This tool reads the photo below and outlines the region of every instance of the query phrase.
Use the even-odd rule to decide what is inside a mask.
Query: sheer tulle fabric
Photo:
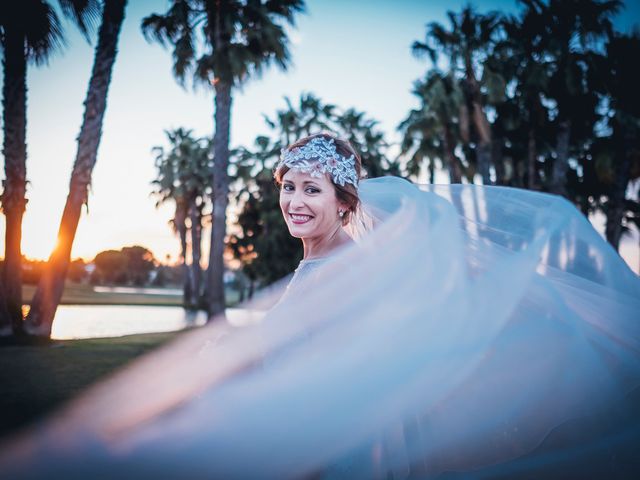
[[[573,206],[559,197],[507,188],[465,185],[417,187],[396,177],[362,181],[360,188],[363,207],[351,226],[358,243],[337,253],[310,277],[291,286],[285,300],[278,303],[282,285],[246,307],[250,325],[236,329],[222,322],[197,330],[100,385],[48,421],[5,447],[0,477],[91,476],[115,477],[121,472],[185,478],[427,478],[439,476],[512,477],[536,474],[563,477],[567,472],[623,475],[634,471],[635,446],[640,439],[640,424],[634,402],[640,382],[640,281]]]

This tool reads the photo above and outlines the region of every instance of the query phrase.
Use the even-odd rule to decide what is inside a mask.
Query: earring
[[[339,217],[341,217],[341,219],[344,215],[344,211],[341,210],[337,213],[339,213]]]

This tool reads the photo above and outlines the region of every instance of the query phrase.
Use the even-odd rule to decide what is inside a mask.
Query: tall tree
[[[539,158],[546,151],[549,110],[544,101],[548,96],[549,83],[552,72],[552,63],[546,52],[549,39],[545,32],[547,20],[544,11],[544,6],[536,1],[526,2],[526,7],[520,15],[505,17],[502,22],[504,35],[498,42],[487,62],[493,70],[499,71],[505,80],[511,85],[512,95],[502,104],[497,107],[493,130],[498,138],[505,137],[509,145],[511,157],[516,159],[519,172],[513,172],[508,181],[497,174],[497,182],[532,189],[540,189]],[[526,158],[526,163],[521,160]]]
[[[606,59],[602,68],[606,89],[609,95],[611,111],[607,118],[612,132],[610,153],[611,160],[608,164],[607,201],[605,205],[606,219],[605,235],[610,244],[617,250],[625,225],[625,213],[634,219],[636,206],[625,198],[629,182],[640,177],[640,96],[637,89],[640,84],[640,73],[635,64],[636,59],[640,57],[640,30],[628,35],[616,34],[608,44]]]
[[[477,145],[476,154],[478,169],[484,184],[490,184],[491,149],[491,129],[484,107],[485,101],[480,87],[484,86],[493,98],[500,98],[504,89],[504,83],[497,74],[483,65],[500,24],[500,16],[496,13],[478,14],[468,5],[458,14],[447,12],[450,25],[450,30],[435,21],[429,24],[425,42],[415,41],[412,47],[414,54],[420,56],[427,54],[436,66],[439,53],[444,53],[448,59],[452,72],[460,72],[463,80],[462,87],[466,97],[471,123],[475,128]]]
[[[446,165],[451,183],[461,183],[464,167],[455,150],[459,142],[459,114],[464,98],[457,80],[452,73],[446,75],[434,69],[429,72],[424,80],[419,80],[414,83],[413,93],[420,99],[421,105],[418,109],[412,110],[407,117],[401,123],[398,128],[403,134],[402,152],[405,156],[411,152],[408,164],[409,170],[415,172],[419,171],[420,166],[413,164],[428,158],[430,162],[431,177],[433,182],[433,168],[434,154]]]
[[[385,141],[383,132],[379,130],[377,121],[366,117],[365,113],[351,108],[335,118],[338,126],[338,131],[342,132],[343,138],[347,139],[354,147],[361,157],[362,165],[365,175],[372,178],[387,175],[400,175],[399,164],[390,160],[387,154],[389,144]]]
[[[272,118],[263,114],[266,123],[276,137],[275,141],[281,148],[290,144],[304,136],[325,131],[331,132],[349,141],[360,154],[365,175],[371,177],[393,174],[399,174],[399,165],[390,159],[388,153],[389,145],[384,138],[384,134],[378,127],[379,122],[352,108],[344,110],[331,103],[325,103],[312,93],[302,93],[299,98],[298,105],[294,105],[288,97],[284,98],[286,108],[277,110]],[[264,152],[262,145],[258,151]],[[257,137],[256,144],[261,137]]]
[[[3,55],[4,78],[3,89],[3,109],[5,176],[2,194],[0,198],[5,219],[5,258],[0,280],[3,287],[0,292],[0,302],[5,304],[0,310],[0,332],[20,331],[22,324],[22,254],[21,250],[22,220],[26,207],[26,120],[27,88],[26,84],[27,66],[29,62],[39,65],[46,63],[52,54],[64,45],[63,30],[55,10],[48,2],[41,0],[25,0],[18,2],[0,2],[0,49]],[[97,2],[93,0],[59,0],[59,4],[64,15],[73,19],[87,38],[92,21],[97,14]]]
[[[180,242],[180,250],[179,259],[183,276],[183,303],[185,307],[189,306],[192,296],[192,283],[187,260],[187,236],[188,232],[187,221],[189,207],[181,176],[182,170],[181,160],[179,154],[184,150],[174,143],[183,137],[183,130],[179,129],[174,132],[165,132],[172,145],[172,149],[167,153],[163,147],[153,147],[156,154],[155,162],[158,172],[157,177],[153,182],[155,188],[152,194],[157,197],[156,208],[165,202],[173,201],[175,205],[174,214],[170,222],[174,231],[178,234]]]
[[[196,81],[214,86],[214,117],[215,129],[213,139],[214,162],[212,173],[213,214],[208,276],[208,312],[211,317],[224,313],[225,303],[223,278],[226,225],[226,213],[229,191],[229,139],[231,116],[232,90],[252,76],[258,75],[273,62],[285,70],[289,63],[288,37],[284,28],[285,24],[294,24],[294,15],[304,10],[304,2],[300,0],[220,0],[216,1],[194,0],[172,0],[172,4],[164,15],[154,14],[145,18],[142,23],[143,33],[164,45],[168,43],[173,45],[174,74],[182,84],[187,74],[193,72]],[[200,24],[204,43],[201,48],[204,52],[199,55],[197,42]]]
[[[593,137],[593,129],[597,119],[598,97],[589,79],[591,71],[600,54],[604,44],[612,34],[612,18],[621,8],[622,2],[618,0],[550,0],[546,5],[540,0],[529,0],[524,3],[533,6],[541,11],[545,21],[543,25],[547,39],[545,55],[552,61],[552,72],[549,81],[549,96],[557,105],[555,115],[556,138],[555,155],[549,188],[551,192],[567,196],[566,182],[572,145],[580,145],[584,139]]]
[[[286,96],[284,99],[286,107],[276,111],[274,117],[270,118],[263,114],[264,120],[271,129],[277,129],[280,133],[280,140],[283,146],[287,146],[300,138],[323,130],[330,131],[335,130],[336,106],[332,104],[326,103],[312,93],[301,93],[298,102],[298,106],[294,106],[290,99]]]
[[[199,306],[202,293],[202,275],[200,263],[201,239],[203,212],[209,196],[209,175],[211,168],[209,157],[210,148],[204,139],[197,139],[193,137],[192,131],[180,128],[165,132],[171,148],[155,147],[157,176],[153,183],[155,187],[153,194],[158,198],[156,206],[169,201],[175,202],[175,213],[171,222],[174,229],[179,235],[181,247],[180,260],[184,274],[183,285],[183,305],[188,308],[195,308]],[[189,267],[187,249],[189,232],[191,239],[191,264]]]
[[[88,201],[88,191],[101,137],[103,120],[106,108],[107,96],[117,52],[117,43],[124,17],[126,0],[104,0],[101,25],[99,30],[94,62],[85,103],[85,110],[82,124],[78,138],[78,147],[70,181],[69,192],[61,219],[56,246],[49,259],[34,296],[29,313],[25,321],[25,330],[28,334],[46,336],[50,336],[52,323],[64,289],[64,283],[73,244],[82,208]]]

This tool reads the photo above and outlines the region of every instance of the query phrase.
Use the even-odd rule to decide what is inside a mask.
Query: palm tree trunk
[[[208,273],[208,313],[210,320],[213,316],[225,314],[225,301],[223,277],[224,271],[223,253],[225,248],[226,218],[226,209],[228,204],[229,184],[228,174],[230,121],[232,100],[231,93],[232,85],[230,81],[220,79],[215,85],[215,120],[213,182],[213,212]]]
[[[26,59],[24,45],[24,36],[21,32],[7,29],[5,33],[3,103],[5,177],[4,190],[1,196],[2,210],[5,216],[5,256],[0,281],[3,285],[5,305],[0,311],[0,333],[10,332],[19,333],[22,327],[22,271],[21,234],[22,220],[26,207],[26,92]]]
[[[571,123],[570,120],[564,120],[559,123],[557,136],[556,157],[553,168],[550,192],[563,196],[567,196],[566,183],[566,178],[568,170],[568,161]]]
[[[528,189],[533,190],[537,189],[536,161],[537,155],[537,147],[536,142],[535,131],[533,127],[530,127],[528,133],[527,160],[527,185]]]
[[[494,136],[492,142],[491,160],[495,168],[496,178],[496,184],[501,185],[506,185],[507,183],[505,165],[504,167],[503,152],[502,148],[503,146],[503,138],[500,136]]]
[[[475,124],[479,139],[477,147],[477,154],[478,170],[481,176],[484,185],[490,185],[492,184],[490,176],[491,156],[491,138],[490,125],[479,101],[479,97],[476,102],[475,95],[474,94],[473,113],[473,119]]]
[[[229,46],[233,32],[228,30],[228,23],[225,17],[229,14],[227,2],[218,1],[214,8],[207,8],[207,14],[210,27],[211,45],[215,45],[218,59],[216,70],[216,77],[213,82],[215,91],[214,106],[214,115],[215,129],[213,143],[214,162],[212,167],[213,203],[211,236],[207,280],[207,308],[209,320],[217,316],[225,317],[224,268],[224,256],[226,227],[226,209],[228,204],[229,186],[228,174],[230,129],[233,78],[232,74]]]
[[[469,110],[467,106],[466,102],[462,101],[460,105],[459,110],[459,128],[461,139],[464,144],[470,144],[470,130]]]
[[[620,146],[616,149],[615,178],[608,201],[608,207],[606,217],[605,235],[608,242],[618,251],[620,241],[622,234],[622,219],[624,214],[626,193],[627,188],[630,177],[632,146],[635,139],[628,130],[624,135]]]
[[[429,176],[429,180],[430,184],[435,184],[435,174],[436,168],[435,163],[435,159],[430,159],[429,162],[428,166]]]
[[[191,299],[192,305],[196,308],[200,308],[202,289],[201,284],[202,280],[201,259],[201,223],[200,212],[198,207],[193,199],[190,208],[191,232],[192,258],[191,269],[192,284]]]
[[[126,0],[105,0],[95,57],[86,100],[83,121],[78,140],[78,147],[70,182],[70,189],[60,224],[57,245],[50,257],[37,288],[30,311],[25,322],[25,330],[32,335],[50,336],[53,320],[64,289],[64,282],[82,207],[87,201],[88,191],[100,141],[109,85],[117,52],[117,43],[123,20]]]
[[[487,143],[482,143],[478,145],[477,150],[478,167],[482,180],[483,185],[490,185],[492,184],[490,172],[491,160],[491,142]]]
[[[491,156],[492,147],[491,144],[491,129],[490,124],[484,111],[482,105],[480,87],[476,78],[471,59],[471,55],[468,51],[465,56],[465,61],[466,79],[472,103],[472,120],[478,135],[477,155],[478,169],[484,185],[488,185],[492,184],[490,176]]]
[[[455,155],[451,133],[448,127],[445,126],[444,131],[442,136],[443,152],[447,162],[448,172],[449,170],[450,183],[462,183],[462,171],[458,160]]]
[[[174,216],[174,225],[179,235],[181,248],[180,253],[180,259],[183,278],[183,307],[187,309],[192,308],[192,284],[189,267],[187,261],[187,231],[186,220],[188,207],[183,197],[176,198],[176,212]]]

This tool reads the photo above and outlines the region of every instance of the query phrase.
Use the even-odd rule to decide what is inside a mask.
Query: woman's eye
[[[320,191],[316,188],[310,187],[306,189],[307,193],[311,193],[312,194],[317,193]]]
[[[283,188],[284,191],[293,191],[293,186],[289,184],[284,184],[282,188]]]

